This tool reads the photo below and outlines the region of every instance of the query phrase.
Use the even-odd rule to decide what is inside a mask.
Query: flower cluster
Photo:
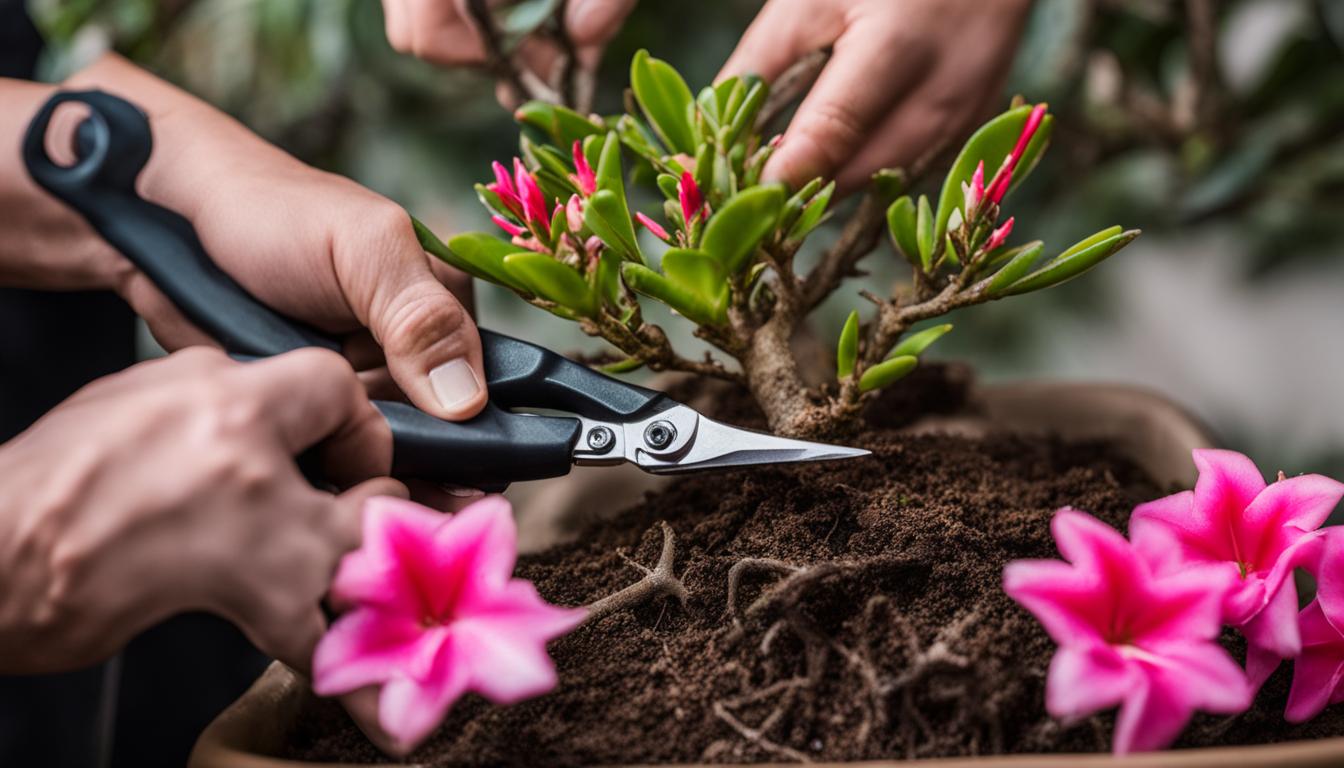
[[[516,531],[509,506],[502,497],[487,497],[451,517],[402,499],[379,497],[365,503],[362,547],[343,558],[330,591],[331,602],[346,610],[321,640],[313,657],[313,686],[320,696],[340,695],[371,685],[379,685],[378,724],[401,745],[414,745],[428,735],[462,694],[472,690],[498,703],[511,703],[551,690],[558,680],[544,644],[576,628],[588,611],[551,606],[541,599],[530,582],[511,578],[516,556]]]
[[[1051,528],[1061,555],[1068,561],[1015,561],[1005,568],[1004,590],[1037,617],[1059,647],[1047,679],[1047,709],[1054,717],[1075,718],[1120,704],[1113,746],[1115,753],[1162,748],[1174,740],[1195,710],[1234,714],[1248,708],[1255,693],[1283,659],[1297,659],[1286,717],[1294,722],[1311,718],[1329,703],[1344,697],[1344,530],[1321,527],[1344,494],[1344,485],[1316,474],[1280,479],[1268,485],[1249,458],[1231,451],[1199,450],[1193,454],[1200,473],[1196,488],[1142,505],[1131,514],[1128,539],[1086,514],[1066,509],[1057,513]],[[1248,651],[1244,672],[1215,641],[1222,625],[1233,625],[1246,637]],[[1303,567],[1318,579],[1319,595],[1299,614],[1293,571]]]

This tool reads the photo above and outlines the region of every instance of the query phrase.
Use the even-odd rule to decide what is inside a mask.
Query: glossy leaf
[[[936,235],[932,210],[927,196],[920,195],[916,212],[916,239],[921,267],[926,273],[931,270],[934,246]]]
[[[801,241],[817,226],[821,223],[835,189],[835,182],[832,181],[812,198],[798,219],[788,232],[787,239],[795,241]]]
[[[673,201],[678,200],[678,190],[677,186],[679,182],[677,177],[666,173],[657,175],[656,182],[660,190],[666,199]]]
[[[1123,233],[1122,227],[1118,225],[1113,226],[1102,230],[1074,244],[1060,254],[1057,259],[1064,259],[1069,257],[1076,253],[1115,236]]]
[[[520,291],[530,293],[526,285],[512,277],[503,265],[503,259],[509,255],[526,250],[489,234],[476,232],[460,234],[451,238],[446,246],[435,237],[431,243],[426,241],[425,234],[432,235],[420,225],[415,228],[425,250],[449,264],[480,278]]]
[[[541,131],[551,139],[556,146],[563,147],[572,146],[573,142],[594,134],[604,133],[605,128],[574,111],[564,107],[539,101],[531,101],[524,104],[515,111],[515,118],[522,123],[533,127]]]
[[[843,379],[852,376],[857,359],[858,350],[859,316],[858,311],[851,311],[842,329],[837,346],[837,378]]]
[[[507,218],[516,218],[514,213],[506,207],[496,192],[487,189],[485,185],[477,183],[473,186],[478,199],[485,207],[491,211]]]
[[[895,346],[887,355],[887,359],[906,356],[912,356],[917,357],[921,354],[932,344],[952,329],[953,324],[940,324],[908,336]]]
[[[1002,291],[1002,295],[1017,295],[1061,284],[1082,274],[1127,245],[1139,234],[1139,230],[1130,230],[1092,243],[1080,249],[1075,245],[1027,276],[1013,283]]]
[[[503,262],[505,268],[511,276],[528,287],[532,293],[574,311],[579,315],[591,317],[599,311],[597,298],[588,283],[578,271],[546,254],[530,252],[522,252],[505,256]]]
[[[624,199],[610,190],[602,189],[589,198],[584,207],[584,219],[586,226],[610,248],[623,258],[634,261],[643,261],[637,242],[633,224]]]
[[[651,297],[663,303],[691,321],[704,325],[713,325],[718,322],[714,307],[692,290],[641,264],[628,262],[622,265],[621,273],[625,284],[638,293]]]
[[[639,369],[645,365],[644,361],[638,358],[631,357],[626,359],[606,364],[599,366],[599,370],[610,375],[620,374],[632,372]]]
[[[539,145],[524,136],[521,141],[524,156],[529,162],[530,167],[542,169],[566,189],[569,194],[578,192],[577,188],[569,178],[573,171],[568,157],[558,152],[555,148],[544,145]]]
[[[1018,248],[1012,257],[989,279],[987,290],[992,296],[1001,293],[1003,289],[1025,276],[1038,259],[1043,250],[1043,243],[1039,241],[1034,241]]]
[[[784,190],[779,184],[748,189],[732,197],[710,218],[703,235],[702,248],[720,261],[728,275],[736,274],[748,265],[756,249],[766,235],[773,231],[784,203]]]
[[[751,130],[755,123],[756,118],[765,102],[768,95],[769,87],[763,82],[758,82],[749,89],[740,106],[732,117],[724,142],[724,146],[730,146],[736,142],[738,138]]]
[[[887,210],[887,221],[889,233],[895,246],[912,265],[920,266],[920,261],[916,228],[916,207],[914,201],[907,195],[894,201]]]
[[[625,201],[625,191],[622,173],[621,154],[621,144],[614,133],[609,133],[601,149],[595,171],[598,189],[611,191]]]
[[[636,98],[653,127],[672,153],[694,154],[696,147],[695,133],[688,117],[688,107],[692,101],[692,92],[675,69],[665,62],[651,57],[646,50],[641,50],[633,58],[631,70],[631,84]]]
[[[865,392],[880,388],[885,387],[906,376],[917,367],[918,358],[911,356],[902,356],[888,359],[865,370],[860,378],[859,387],[861,392]]]
[[[717,260],[704,251],[674,248],[664,253],[661,264],[664,275],[673,282],[697,295],[712,309],[711,314],[715,322],[724,322],[727,317],[728,284],[721,265]]]
[[[890,169],[882,169],[873,174],[871,178],[871,188],[885,204],[892,204],[905,190],[907,182],[905,173],[901,169],[892,168]]]
[[[939,197],[935,227],[940,238],[946,231],[948,221],[954,211],[965,203],[961,186],[963,182],[969,182],[978,163],[983,160],[987,177],[993,175],[1013,149],[1034,106],[1027,104],[1009,110],[993,118],[978,129],[965,144],[947,175]],[[1015,169],[1009,190],[1013,189],[1029,175],[1049,142],[1053,126],[1053,115],[1046,114]]]

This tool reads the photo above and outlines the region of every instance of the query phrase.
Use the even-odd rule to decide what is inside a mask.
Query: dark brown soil
[[[1056,556],[1047,523],[1057,507],[1075,505],[1122,529],[1134,504],[1166,492],[1105,446],[997,435],[979,439],[898,434],[894,429],[923,409],[957,410],[967,379],[963,369],[932,369],[883,403],[875,426],[853,442],[874,450],[871,459],[688,477],[570,545],[520,560],[518,575],[533,580],[546,598],[563,605],[584,605],[636,582],[659,558],[663,543],[659,521],[669,522],[677,540],[676,569],[691,597],[684,607],[667,598],[606,617],[552,644],[561,682],[555,692],[517,706],[497,707],[473,695],[458,703],[443,728],[411,760],[436,765],[546,765],[823,760],[1108,749],[1113,714],[1064,725],[1045,714],[1043,684],[1053,646],[1037,622],[1002,593],[1002,567],[1013,558]],[[1232,719],[1198,716],[1180,746],[1256,743],[1344,734],[1344,708],[1334,707],[1308,725],[1291,727],[1282,720],[1289,668],[1272,677],[1252,711]],[[382,761],[336,705],[323,701],[304,715],[290,757],[323,761]],[[729,610],[729,574],[736,564],[740,580],[735,613]],[[750,424],[740,401],[727,397],[724,408]]]

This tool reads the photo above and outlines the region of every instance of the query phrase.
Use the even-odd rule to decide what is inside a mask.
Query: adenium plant
[[[445,243],[416,221],[425,250],[473,275],[509,288],[527,301],[608,341],[622,356],[609,370],[679,370],[738,382],[749,388],[775,432],[791,435],[822,435],[854,422],[875,392],[910,373],[927,347],[951,328],[941,324],[907,336],[914,326],[958,308],[1048,288],[1074,278],[1124,247],[1138,234],[1112,226],[1048,258],[1041,242],[1010,245],[1015,219],[1002,214],[1008,195],[1032,171],[1049,142],[1053,123],[1045,104],[1018,104],[984,124],[960,150],[936,198],[906,195],[907,175],[896,168],[877,173],[835,242],[805,274],[794,259],[810,236],[833,211],[835,183],[819,177],[795,189],[761,180],[762,169],[780,141],[764,133],[787,99],[772,98],[767,83],[752,77],[731,77],[694,93],[672,66],[641,51],[632,62],[627,107],[621,115],[586,115],[555,104],[531,101],[515,113],[523,128],[519,158],[493,165],[493,179],[475,188],[500,233],[462,233]],[[910,285],[887,298],[863,291],[872,309],[852,312],[837,343],[835,380],[819,388],[808,388],[789,344],[809,314],[838,287],[879,244],[884,228],[895,250],[913,269]],[[663,329],[643,318],[641,300],[659,301],[696,326],[695,333],[719,351],[696,360],[677,353]],[[635,187],[651,187],[662,205],[640,211]]]
[[[1051,530],[1065,561],[1014,561],[1004,569],[1004,591],[1037,617],[1059,647],[1048,672],[1046,706],[1053,716],[1071,720],[1120,704],[1113,744],[1115,753],[1163,748],[1174,741],[1195,710],[1234,714],[1249,708],[1256,691],[1284,658],[1295,659],[1294,678],[1284,717],[1301,723],[1344,696],[1344,529],[1320,526],[1344,495],[1344,484],[1315,474],[1280,479],[1268,484],[1248,457],[1231,451],[1197,450],[1193,456],[1200,473],[1196,488],[1136,507],[1129,522],[1129,539],[1088,515],[1068,509],[1056,513]],[[1215,642],[1223,624],[1237,627],[1248,639],[1245,671]],[[1299,613],[1293,574],[1298,567],[1307,570],[1319,583],[1318,596]]]

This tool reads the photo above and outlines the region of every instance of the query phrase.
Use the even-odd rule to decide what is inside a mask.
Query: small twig
[[[738,561],[730,568],[727,578],[727,611],[731,615],[736,628],[741,629],[746,619],[746,613],[740,610],[738,597],[743,576],[749,572],[778,574],[795,573],[800,570],[799,567],[778,560],[765,558],[747,558]]]
[[[496,78],[502,80],[513,89],[516,96],[521,99],[531,98],[531,91],[525,86],[518,68],[504,49],[503,42],[488,4],[488,0],[467,0],[467,8],[479,33],[486,52],[486,67]]]
[[[663,537],[663,547],[657,564],[653,569],[649,569],[627,558],[627,562],[644,573],[644,578],[634,584],[588,605],[588,614],[582,624],[590,624],[618,611],[629,610],[659,597],[667,597],[675,599],[684,607],[689,596],[683,584],[674,574],[673,567],[675,556],[675,537],[671,527],[665,522],[660,521]]]
[[[885,220],[885,210],[880,197],[875,191],[869,191],[864,196],[854,214],[845,225],[838,240],[823,256],[820,262],[808,275],[803,285],[803,298],[804,314],[811,311],[836,289],[844,278],[852,274],[857,263],[876,248],[880,240]]]
[[[722,702],[715,702],[713,706],[714,714],[732,728],[741,736],[764,751],[802,763],[811,763],[810,758],[805,754],[784,745],[779,744],[767,738],[764,734],[765,726],[758,728],[753,728],[745,724],[731,713]],[[772,718],[777,716],[772,712]],[[781,711],[778,707],[775,712]]]

